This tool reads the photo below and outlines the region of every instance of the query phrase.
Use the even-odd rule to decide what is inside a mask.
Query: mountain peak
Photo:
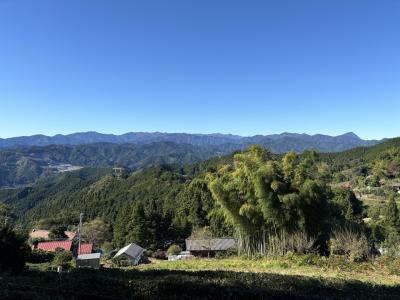
[[[353,132],[348,132],[342,135],[341,136],[341,137],[345,137],[352,138],[360,139],[360,137]]]

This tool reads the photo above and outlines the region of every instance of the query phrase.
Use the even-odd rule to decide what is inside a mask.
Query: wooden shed
[[[77,256],[76,261],[76,267],[79,268],[88,268],[99,269],[100,267],[100,261],[101,253],[92,253],[90,254],[81,254]]]
[[[198,239],[190,238],[185,240],[186,244],[186,251],[189,251],[191,255],[198,256],[214,256],[218,252],[220,252],[234,249],[236,244],[234,238],[204,238]]]

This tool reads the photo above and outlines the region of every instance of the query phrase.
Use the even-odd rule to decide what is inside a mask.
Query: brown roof
[[[76,232],[70,231],[66,231],[64,232],[65,234],[68,238],[68,240],[73,240],[75,238],[76,234]]]
[[[48,239],[49,233],[49,231],[47,230],[35,230],[35,229],[31,231],[30,236],[32,238],[39,238]]]
[[[48,230],[37,230],[35,229],[31,231],[30,236],[32,238],[38,238],[49,239],[49,235],[50,231]],[[64,232],[67,237],[68,237],[67,240],[73,240],[76,235],[76,233],[71,231],[66,231]]]

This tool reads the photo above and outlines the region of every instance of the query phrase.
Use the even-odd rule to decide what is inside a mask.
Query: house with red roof
[[[37,249],[49,252],[56,252],[56,250],[61,249],[65,251],[72,251],[73,243],[72,241],[51,241],[49,242],[39,242],[36,247],[36,249]]]
[[[77,253],[80,254],[91,254],[93,251],[93,244],[89,243],[83,243],[85,244],[81,244],[80,249],[77,249]]]
[[[93,244],[89,243],[85,243],[81,244],[80,249],[78,249],[78,245],[72,241],[50,241],[48,242],[39,242],[35,247],[34,245],[34,249],[38,249],[49,252],[55,252],[59,250],[64,251],[70,251],[74,253],[75,254],[91,254],[93,251]]]

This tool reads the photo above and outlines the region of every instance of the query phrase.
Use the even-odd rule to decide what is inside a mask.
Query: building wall
[[[198,257],[214,257],[217,251],[216,251],[210,250],[202,250],[200,251],[190,251],[190,255],[192,255]],[[224,252],[222,251],[218,251],[219,252]]]
[[[100,259],[89,259],[87,260],[77,260],[76,262],[76,266],[79,268],[90,268],[99,269],[100,267]]]

